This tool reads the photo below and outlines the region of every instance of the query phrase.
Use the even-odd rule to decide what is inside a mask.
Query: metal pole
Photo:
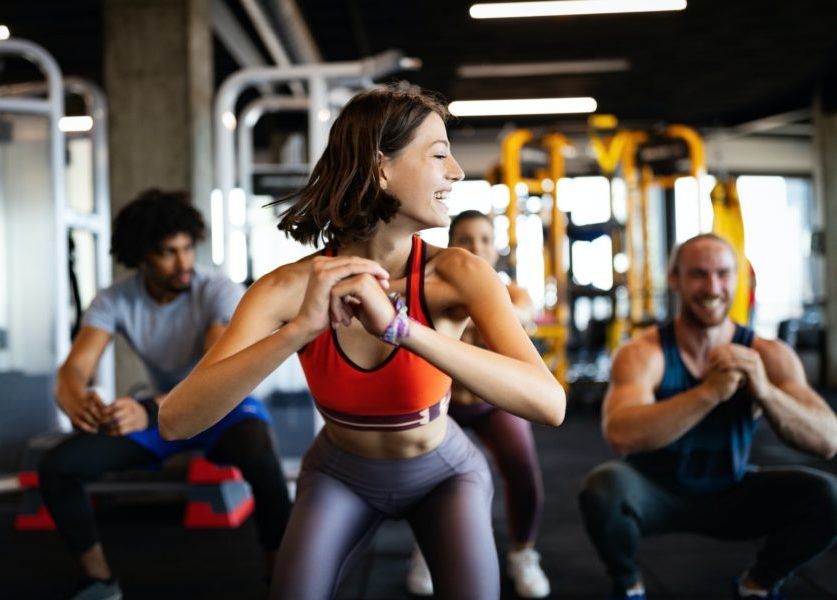
[[[97,288],[101,289],[110,285],[112,280],[112,263],[109,252],[111,229],[110,194],[109,185],[109,158],[107,125],[108,111],[107,102],[104,92],[94,83],[80,78],[68,77],[65,81],[66,92],[77,94],[85,100],[86,112],[93,118],[93,126],[91,131],[93,192],[95,218],[88,228],[96,237],[96,274]],[[114,345],[109,345],[99,361],[97,376],[97,382],[107,398],[116,398]]]
[[[15,39],[0,41],[0,55],[17,55],[35,64],[45,76],[48,89],[50,160],[52,174],[51,183],[51,191],[53,207],[53,231],[56,242],[53,270],[53,277],[55,281],[55,295],[53,307],[53,346],[55,354],[54,359],[56,366],[68,353],[70,344],[69,305],[69,285],[66,269],[68,258],[68,249],[64,236],[66,231],[65,214],[64,135],[59,128],[59,120],[64,114],[64,99],[62,74],[56,61],[44,48],[30,41]],[[41,106],[44,101],[19,99],[18,102],[29,102],[34,106]]]

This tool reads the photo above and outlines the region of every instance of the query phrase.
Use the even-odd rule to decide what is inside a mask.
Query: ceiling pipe
[[[213,30],[233,58],[241,67],[251,67],[266,66],[266,62],[261,52],[252,41],[223,0],[212,0],[212,16]]]
[[[262,7],[257,0],[241,0],[241,4],[247,13],[272,59],[277,66],[284,67],[293,66],[289,56],[275,32],[268,19]],[[306,95],[304,86],[297,80],[292,80],[287,82],[293,96],[302,97]]]
[[[242,68],[267,66],[267,62],[259,49],[253,42],[250,36],[244,29],[227,5],[224,0],[212,0],[212,21],[213,29],[218,38],[233,58]],[[262,94],[267,95],[274,93],[269,85],[259,85],[259,89]]]
[[[322,62],[323,58],[306,22],[295,0],[272,0],[271,5],[274,9],[280,31],[294,59],[300,63],[317,63]]]
[[[782,135],[781,129],[791,129],[784,135],[799,135],[805,137],[813,134],[813,127],[803,122],[812,119],[812,111],[808,108],[804,108],[757,119],[726,128],[715,130],[706,136],[707,140],[728,140],[756,135]]]

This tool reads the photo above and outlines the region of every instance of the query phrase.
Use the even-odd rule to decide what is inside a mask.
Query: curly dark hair
[[[142,263],[148,253],[153,250],[166,238],[179,233],[187,233],[195,242],[204,238],[206,227],[201,213],[190,204],[188,193],[181,191],[162,191],[156,188],[144,191],[119,211],[114,220],[112,231],[110,252],[118,262],[129,268],[136,268]]]
[[[390,86],[363,92],[353,97],[341,111],[330,131],[327,147],[314,168],[308,182],[298,195],[296,202],[283,215],[278,227],[296,240],[306,244],[316,243],[321,238],[330,246],[342,246],[349,242],[369,239],[380,222],[388,222],[393,219],[400,205],[397,199],[382,191],[379,183],[378,152],[392,158],[412,141],[416,131],[430,113],[436,113],[446,122],[449,114],[443,102],[430,94],[396,86]]]

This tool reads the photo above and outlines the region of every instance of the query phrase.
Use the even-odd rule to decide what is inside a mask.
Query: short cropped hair
[[[707,240],[715,241],[723,244],[728,248],[736,265],[738,260],[736,252],[728,240],[714,233],[703,233],[695,236],[686,240],[673,248],[669,258],[667,271],[669,276],[676,276],[679,272],[679,265],[683,249],[700,241]]]
[[[353,97],[342,110],[331,128],[326,149],[314,168],[307,184],[300,192],[294,205],[284,212],[278,228],[303,244],[315,244],[321,237],[327,245],[339,247],[351,242],[369,239],[380,222],[390,222],[401,204],[380,188],[378,151],[388,157],[394,157],[411,142],[417,129],[432,112],[446,121],[450,115],[441,100],[428,93],[391,86],[363,92]]]
[[[188,194],[182,191],[162,191],[158,189],[150,189],[143,192],[120,210],[114,220],[112,231],[110,252],[118,262],[129,268],[137,268],[143,261],[148,253],[154,250],[166,238],[179,233],[188,234],[196,243],[205,236],[206,227],[201,213],[190,204]]]

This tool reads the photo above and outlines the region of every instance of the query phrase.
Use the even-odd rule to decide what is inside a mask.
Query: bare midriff
[[[361,431],[347,428],[326,420],[325,433],[330,441],[342,450],[367,458],[378,459],[407,459],[423,455],[439,446],[444,439],[447,429],[447,416],[445,412],[428,424],[402,431]]]

